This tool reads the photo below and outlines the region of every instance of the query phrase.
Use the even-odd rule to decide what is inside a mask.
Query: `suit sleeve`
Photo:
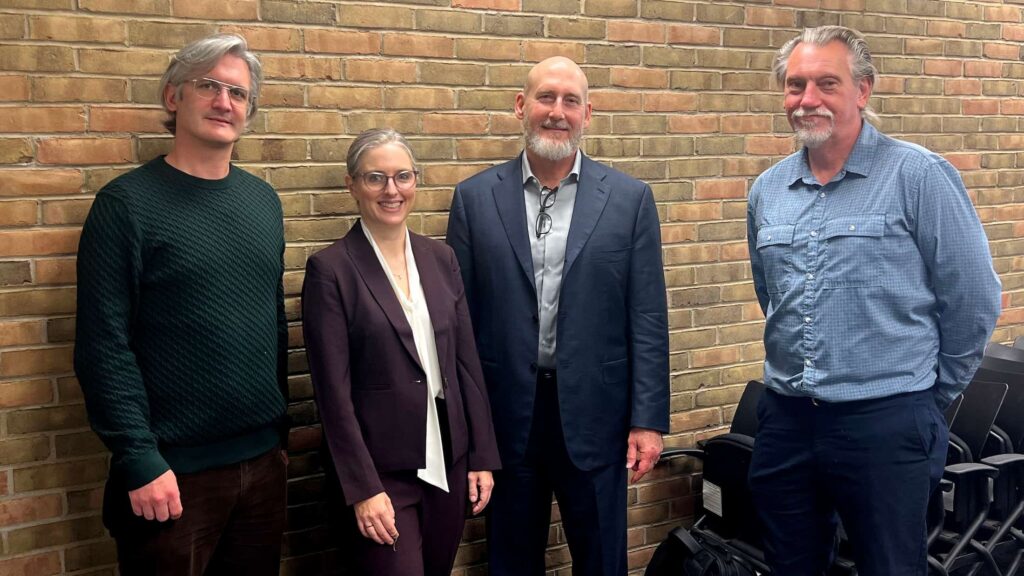
[[[74,365],[83,392],[92,428],[112,453],[111,470],[124,482],[128,491],[140,488],[170,469],[158,449],[158,441],[150,426],[148,397],[141,369],[132,348],[133,320],[137,304],[142,263],[140,234],[128,208],[119,198],[101,192],[93,204],[83,229],[77,259],[78,297]]]
[[[663,432],[669,432],[669,399],[668,330],[666,292],[661,253],[660,226],[652,191],[645,185],[633,231],[629,276],[629,331],[632,365],[632,388],[631,427],[647,428]]]
[[[352,400],[349,358],[348,318],[342,304],[341,291],[333,271],[324,263],[315,257],[308,259],[303,287],[302,307],[304,336],[316,400],[329,451],[347,504],[351,505],[384,491],[373,461],[365,444]]]
[[[468,468],[472,471],[500,469],[500,463],[488,396],[473,332],[458,262],[453,252],[449,250],[450,258],[451,281],[456,291],[457,338],[456,348],[457,371],[469,432],[469,441]]]
[[[474,296],[473,267],[473,253],[470,238],[469,226],[464,203],[460,189],[456,187],[449,213],[446,237],[446,243],[453,249],[461,271],[462,283],[466,301],[471,309],[475,309],[476,300]]]
[[[940,342],[936,394],[939,404],[945,407],[968,385],[981,361],[985,347],[995,327],[1001,308],[1001,284],[993,268],[987,238],[958,173],[948,162],[940,159],[925,170],[917,198],[917,222],[915,240],[928,269],[936,299]]]

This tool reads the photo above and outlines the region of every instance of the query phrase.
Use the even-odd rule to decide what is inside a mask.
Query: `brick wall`
[[[995,339],[1009,342],[1024,330],[1024,152],[1019,116],[1024,111],[1023,0],[980,2],[924,0],[766,0],[730,1],[623,0],[382,0],[352,1],[226,0],[0,0],[0,545],[0,574],[113,574],[115,552],[98,515],[107,462],[104,448],[89,430],[71,363],[75,305],[75,250],[80,227],[95,191],[114,176],[168,149],[155,92],[169,55],[187,41],[219,30],[243,33],[264,61],[267,79],[260,113],[237,148],[237,162],[275,185],[284,204],[288,239],[286,284],[292,329],[291,387],[294,428],[285,575],[320,574],[331,559],[322,513],[319,434],[301,339],[298,295],[307,256],[345,233],[355,218],[353,201],[342,189],[344,154],[353,135],[370,126],[393,126],[410,136],[425,172],[411,228],[434,236],[443,234],[453,184],[518,152],[520,126],[509,110],[531,62],[560,53],[580,62],[590,78],[595,115],[585,147],[591,155],[652,184],[660,209],[671,314],[673,417],[669,446],[683,446],[724,430],[745,381],[760,377],[762,316],[752,294],[744,236],[745,194],[754,177],[794,147],[769,70],[773,51],[803,26],[845,24],[868,34],[882,75],[873,99],[884,130],[941,152],[961,170],[986,228],[1004,288],[1005,310]],[[679,462],[660,467],[646,483],[630,488],[630,564],[638,575],[656,542],[694,512],[692,465]],[[482,521],[468,522],[457,574],[483,575]],[[558,575],[570,573],[562,531],[553,526],[549,564]]]

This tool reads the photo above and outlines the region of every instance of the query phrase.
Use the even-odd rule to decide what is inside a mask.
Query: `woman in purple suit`
[[[358,573],[377,576],[449,575],[461,536],[468,501],[476,515],[488,504],[493,483],[491,471],[500,467],[488,401],[457,261],[449,246],[408,231],[407,220],[415,200],[418,171],[406,140],[392,129],[375,129],[360,134],[348,149],[346,185],[358,204],[360,219],[345,237],[308,259],[303,290],[304,337],[321,420],[348,513],[345,547]]]

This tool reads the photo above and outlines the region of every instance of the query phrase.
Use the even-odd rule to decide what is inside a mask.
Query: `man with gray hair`
[[[758,408],[760,425],[750,469],[751,488],[765,529],[766,558],[774,574],[807,576],[824,574],[832,558],[838,519],[842,520],[860,576],[926,575],[926,508],[944,468],[948,433],[942,411],[971,381],[1000,312],[1000,283],[994,271],[986,237],[958,173],[944,158],[919,146],[889,138],[865,121],[876,72],[862,34],[836,25],[808,29],[780,49],[774,71],[785,90],[785,112],[802,145],[800,150],[760,175],[749,193],[748,242],[756,296],[766,317],[764,378],[768,388]]]
[[[83,229],[78,258],[78,310],[75,364],[92,426],[113,454],[103,503],[104,522],[117,542],[121,573],[127,576],[157,574],[278,574],[285,516],[287,328],[283,300],[283,231],[281,203],[273,189],[264,181],[230,164],[232,150],[257,108],[262,67],[240,36],[216,35],[190,43],[174,56],[159,86],[174,142],[170,152],[112,180],[97,195]]]

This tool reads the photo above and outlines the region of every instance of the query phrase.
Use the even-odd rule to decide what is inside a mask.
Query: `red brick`
[[[450,58],[454,56],[454,39],[436,36],[391,33],[384,36],[383,43],[383,54],[398,56],[431,57],[439,57]]]
[[[924,61],[924,72],[926,75],[949,76],[960,76],[963,71],[963,62],[956,60],[945,60],[929,59]]]
[[[520,0],[452,0],[452,8],[482,9],[487,10],[515,11],[520,11]]]
[[[738,179],[717,179],[713,180],[700,180],[695,183],[694,199],[733,198],[746,198],[747,184],[746,180]]]
[[[6,322],[0,322],[0,347],[7,346],[17,346],[43,343],[44,331],[44,324],[39,321],[8,321]]]
[[[771,117],[763,114],[754,116],[722,116],[722,133],[762,133],[771,131]]]
[[[998,62],[992,62],[968,60],[964,62],[964,75],[968,77],[1001,77],[1002,73],[1002,63]]]
[[[38,145],[37,160],[43,164],[70,164],[74,165],[89,164],[112,164],[130,162],[132,158],[132,147],[130,138],[62,138],[42,140]]]
[[[9,230],[0,236],[0,257],[17,256],[31,256],[74,253],[77,249],[80,230],[76,229],[48,229],[22,230]]]
[[[282,28],[262,26],[249,26],[225,25],[220,27],[220,32],[237,34],[244,37],[250,50],[265,51],[297,52],[301,44],[300,30],[295,28]],[[307,28],[305,31],[307,39],[313,30]]]
[[[196,18],[210,20],[256,20],[258,15],[257,0],[221,0],[213,3],[208,0],[172,0],[172,7],[174,16],[184,18]]]
[[[963,38],[966,33],[966,24],[962,22],[946,21],[933,20],[927,22],[927,34],[932,37],[939,36],[944,37]]]
[[[745,25],[750,26],[777,27],[793,27],[795,24],[795,12],[790,10],[784,10],[771,8],[751,7],[747,7],[745,15]]]
[[[721,32],[719,28],[693,25],[678,24],[669,26],[667,31],[668,43],[673,44],[721,45]]]
[[[60,574],[62,570],[60,551],[51,551],[45,553],[9,559],[0,561],[0,574],[7,576],[48,576]]]
[[[404,62],[388,60],[348,60],[345,65],[346,79],[352,81],[402,83],[409,83],[416,82],[416,64],[409,62]]]
[[[713,133],[719,130],[719,115],[677,115],[669,118],[668,132],[672,133]]]
[[[985,43],[983,47],[983,54],[988,58],[1000,60],[1019,60],[1020,56],[1020,48],[1018,44]]]
[[[649,112],[679,112],[692,111],[696,110],[698,102],[697,95],[690,93],[667,93],[645,92],[643,95],[643,110]]]
[[[524,44],[524,55],[523,60],[527,62],[539,62],[553,56],[564,56],[576,62],[582,63],[585,55],[583,46],[580,44],[565,42],[527,41]]]
[[[347,54],[376,54],[380,52],[381,46],[381,34],[374,32],[355,32],[335,30],[311,29],[305,29],[304,34],[306,50],[311,52]]]
[[[982,82],[977,79],[961,79],[948,79],[944,81],[944,95],[981,95],[982,91]]]
[[[17,381],[0,382],[0,409],[48,404],[53,401],[53,386],[49,380],[21,380]]]
[[[994,115],[999,113],[999,101],[990,99],[971,99],[962,101],[962,113],[965,115]]]
[[[7,527],[18,524],[60,516],[62,511],[62,498],[59,494],[45,495],[0,501],[0,526]]]
[[[0,197],[32,196],[58,194],[74,194],[80,191],[82,184],[82,174],[80,170],[66,169],[56,169],[54,170],[5,170],[4,177],[0,179]]]
[[[664,43],[666,38],[666,29],[664,25],[659,23],[635,22],[627,22],[615,20],[610,20],[607,24],[607,40],[611,42],[619,42]]]
[[[477,135],[484,134],[487,130],[488,116],[480,114],[472,114],[457,113],[453,114],[426,114],[423,118],[423,132],[427,134],[464,134]]]
[[[167,131],[162,122],[168,117],[162,109],[123,108],[92,107],[90,112],[89,127],[90,132],[122,132],[135,134],[142,133],[163,133]]]
[[[1024,41],[1024,26],[1005,24],[1001,27],[1003,32],[1002,38],[1005,40],[1013,41],[1017,42]]]
[[[945,154],[944,157],[948,161],[956,168],[962,171],[981,169],[981,154],[975,153],[955,153],[953,154]]]
[[[590,91],[589,97],[594,110],[602,112],[619,111],[637,111],[641,110],[642,102],[642,94],[634,92],[628,92],[616,91],[612,92],[596,91]]]
[[[40,133],[65,132],[79,132],[84,131],[86,126],[84,110],[80,107],[64,107],[34,106],[30,108],[0,108],[0,132],[17,132]]]
[[[19,201],[12,201],[0,202],[0,226],[23,225],[29,225],[37,223],[38,219],[38,203],[33,200],[23,200]]]
[[[0,84],[4,85],[4,90],[0,92],[0,101],[27,101],[30,97],[30,81],[26,76],[12,75],[0,75]]]
[[[794,141],[792,137],[766,136],[750,136],[746,138],[745,146],[745,150],[748,154],[769,155],[782,155],[791,153],[794,149]]]
[[[57,284],[70,284],[75,282],[76,278],[76,260],[73,258],[51,258],[36,260],[36,285]]]
[[[630,88],[661,88],[663,89],[668,87],[668,72],[663,70],[642,69],[634,68],[612,68],[610,72],[611,85],[616,86],[620,86]]]
[[[1021,9],[1014,6],[986,6],[984,20],[990,22],[994,21],[1001,22],[1021,22]]]
[[[52,374],[72,371],[72,355],[73,349],[69,347],[62,347],[58,348],[52,348],[8,351],[0,352],[0,377],[13,377],[40,374]]]
[[[1024,100],[1016,99],[1018,100],[1012,100],[1008,99],[1001,102],[1001,113],[1004,115],[1008,115],[1015,116],[1024,115]]]

